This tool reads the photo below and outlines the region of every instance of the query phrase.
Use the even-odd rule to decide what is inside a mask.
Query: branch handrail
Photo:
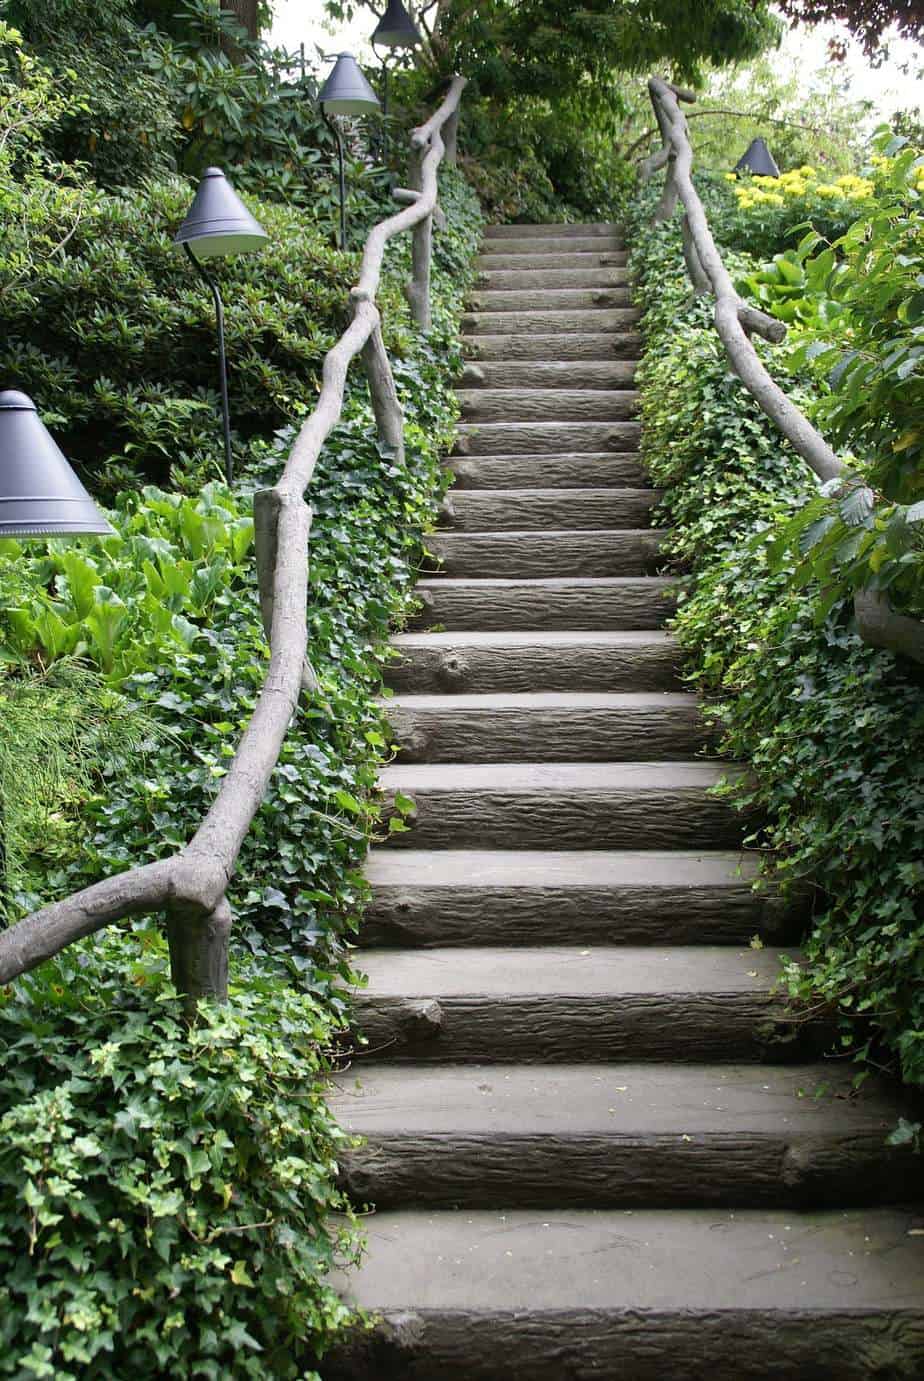
[[[375,226],[366,241],[358,284],[350,291],[352,321],[325,357],[318,403],[300,429],[278,482],[254,495],[255,546],[261,613],[270,648],[269,664],[256,705],[213,802],[191,840],[171,857],[118,873],[39,910],[0,933],[0,984],[9,983],[76,941],[130,916],[157,911],[166,912],[173,981],[191,1006],[204,997],[226,1000],[231,911],[225,896],[242,845],[264,797],[301,694],[315,685],[307,654],[308,551],[312,513],[305,499],[322,446],[341,417],[349,364],[358,354],[362,357],[379,434],[382,442],[403,454],[403,417],[381,331],[381,317],[375,302],[387,242],[408,229],[414,233],[414,275],[405,288],[416,324],[429,327],[429,285],[432,224],[437,208],[437,169],[448,149],[442,133],[449,127],[450,158],[454,156],[456,122],[465,78],[455,76],[438,111],[411,135],[411,163],[418,194],[410,205]]]
[[[661,168],[666,167],[664,184],[654,220],[664,222],[673,216],[679,199],[684,209],[682,225],[684,259],[696,294],[710,292],[715,298],[714,321],[731,366],[753,398],[823,483],[845,474],[845,466],[827,442],[768,372],[750,338],[753,333],[777,344],[785,338],[786,325],[744,301],[737,292],[714,241],[703,205],[692,180],[693,150],[680,102],[695,102],[694,94],[655,76],[647,84],[663,145],[639,165],[640,180],[647,181]],[[854,604],[859,634],[869,644],[905,655],[924,665],[924,622],[894,611],[883,594],[866,590],[855,593]]]

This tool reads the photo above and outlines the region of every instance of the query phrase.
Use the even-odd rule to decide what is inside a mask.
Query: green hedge
[[[705,301],[694,301],[683,269],[679,225],[651,228],[651,196],[643,194],[635,203],[632,266],[637,300],[644,309],[645,355],[639,378],[645,460],[655,484],[666,490],[661,521],[676,530],[672,549],[693,580],[675,619],[691,685],[701,691],[722,729],[722,752],[753,767],[752,783],[734,792],[737,801],[755,806],[766,824],[750,842],[764,852],[765,878],[775,884],[811,887],[814,913],[805,942],[806,968],[787,967],[788,988],[807,1003],[828,1002],[841,1015],[843,1054],[894,1063],[908,1082],[924,1083],[924,919],[920,905],[924,880],[924,721],[918,672],[908,664],[863,644],[855,631],[850,600],[840,600],[823,616],[818,585],[793,586],[793,566],[772,567],[767,549],[814,490],[813,478],[731,373]],[[754,267],[745,258],[728,255],[729,268],[740,277]],[[799,378],[781,378],[787,390],[810,402]],[[780,378],[780,360],[760,344],[770,369]]]
[[[347,1317],[326,1283],[333,1259],[355,1250],[355,1224],[332,1185],[341,1138],[319,1099],[330,1047],[344,1024],[350,941],[367,891],[358,869],[380,817],[372,792],[378,765],[391,751],[378,699],[388,631],[410,611],[413,579],[447,479],[439,461],[451,438],[457,409],[448,384],[460,360],[455,332],[481,222],[477,204],[461,178],[447,169],[440,196],[452,228],[436,238],[435,329],[424,338],[413,332],[397,286],[406,271],[407,246],[392,254],[384,292],[396,378],[408,421],[404,463],[378,444],[362,375],[354,374],[344,419],[325,447],[312,489],[310,653],[321,687],[303,702],[230,890],[234,918],[231,1004],[186,1032],[167,978],[164,945],[148,921],[78,945],[0,997],[0,1375],[123,1379],[126,1375],[311,1377],[317,1356]],[[133,486],[110,509],[116,537],[39,550],[8,544],[0,554],[2,673],[0,694],[43,669],[52,690],[78,656],[142,736],[129,761],[84,741],[70,747],[92,784],[53,803],[54,829],[36,837],[6,884],[10,917],[114,870],[168,854],[185,840],[209,803],[258,690],[266,658],[251,558],[250,494],[278,474],[293,434],[285,427],[275,437],[254,434],[240,482],[232,493],[217,481],[196,494]],[[207,467],[200,451],[186,474]]]

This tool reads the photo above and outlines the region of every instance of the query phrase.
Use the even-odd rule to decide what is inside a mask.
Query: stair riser
[[[640,437],[640,425],[635,422],[500,422],[459,425],[454,455],[470,457],[479,455],[552,454],[613,451],[624,454],[638,448]]]
[[[808,1058],[828,1043],[831,1032],[787,1020],[784,1005],[770,996],[698,992],[694,994],[623,994],[617,1002],[611,995],[576,997],[565,994],[441,997],[438,1002],[425,996],[385,998],[359,993],[354,1002],[355,1027],[377,1060],[426,1063],[603,1063],[609,1061],[658,1062],[778,1062]],[[357,1047],[357,1067],[361,1075],[361,1049]]]
[[[638,576],[657,572],[664,563],[659,551],[665,535],[657,530],[634,529],[565,533],[527,532],[496,534],[436,532],[427,537],[428,550],[440,561],[439,571],[451,577],[509,578],[559,576],[609,577]]]
[[[488,532],[497,531],[549,529],[591,530],[613,528],[639,529],[647,525],[660,496],[656,490],[614,489],[559,491],[457,491],[452,495],[450,512],[443,525],[457,531]]]
[[[459,491],[475,490],[528,488],[537,484],[545,488],[646,488],[647,478],[636,453],[589,453],[559,456],[526,454],[511,456],[497,456],[468,459],[456,456],[448,466],[454,476],[453,505],[457,502]]]
[[[581,223],[546,223],[531,225],[521,225],[511,224],[487,226],[484,232],[484,241],[504,240],[526,238],[533,240],[542,240],[550,238],[619,238],[619,227],[613,223],[600,222],[591,224]]]
[[[510,290],[482,288],[471,292],[465,305],[470,313],[481,313],[539,311],[573,311],[627,308],[631,306],[630,294],[626,286],[548,287],[534,283],[530,287]]]
[[[416,590],[422,606],[411,622],[414,627],[426,629],[439,624],[447,629],[492,631],[541,629],[548,630],[591,630],[598,629],[647,630],[660,628],[674,610],[675,602],[668,593],[672,581],[653,582],[645,579],[607,589],[578,586],[539,587],[526,582],[498,589],[443,585],[438,580]]]
[[[621,649],[590,643],[583,646],[560,650],[539,645],[504,648],[461,647],[457,650],[444,647],[401,649],[402,662],[389,664],[385,671],[385,683],[397,691],[424,693],[473,693],[551,691],[674,691],[679,689],[680,653],[672,643]]]
[[[632,418],[638,410],[638,393],[630,389],[609,390],[572,388],[566,389],[499,389],[478,388],[457,390],[463,418],[470,423],[493,422],[584,421],[624,419]]]
[[[506,271],[533,272],[548,270],[564,270],[571,271],[613,269],[627,270],[628,254],[625,250],[600,249],[587,251],[526,252],[498,253],[493,251],[477,256],[474,262],[477,269],[482,272]]]
[[[365,946],[425,947],[561,944],[685,945],[746,944],[757,933],[768,944],[790,943],[797,935],[803,919],[800,910],[777,897],[756,895],[747,884],[717,888],[631,888],[505,887],[375,886],[371,903],[364,915],[360,941]]]
[[[849,1137],[798,1138],[790,1141],[783,1135],[698,1133],[684,1141],[678,1133],[628,1136],[493,1133],[489,1135],[377,1133],[343,1161],[343,1183],[357,1203],[374,1203],[380,1210],[406,1206],[479,1209],[537,1208],[542,1210],[672,1207],[814,1208],[871,1206],[889,1203],[901,1174],[914,1175],[912,1156],[889,1150],[880,1131]]]
[[[580,365],[570,361],[503,362],[472,364],[466,365],[458,386],[464,389],[494,388],[499,389],[556,389],[560,390],[587,389],[619,390],[632,388],[637,368],[635,361],[587,361]]]
[[[569,268],[532,268],[500,270],[485,269],[479,272],[476,279],[476,290],[502,291],[571,288],[612,288],[625,286],[628,280],[627,268],[621,267],[604,268],[588,266]]]
[[[553,335],[528,329],[517,333],[511,330],[494,335],[469,336],[465,341],[464,352],[467,360],[545,361],[625,359],[635,361],[641,356],[642,340],[639,332],[624,329],[614,333],[607,331],[603,323],[583,332],[575,332]]]
[[[640,319],[641,314],[637,309],[595,307],[587,309],[486,311],[467,314],[462,318],[461,329],[464,336],[511,335],[530,333],[591,333],[598,334],[631,329]],[[464,353],[470,355],[466,342]]]
[[[924,1318],[917,1308],[752,1309],[697,1310],[692,1308],[532,1310],[525,1298],[519,1310],[419,1309],[391,1316],[324,1357],[324,1381],[471,1381],[506,1381],[522,1377],[534,1381],[584,1381],[623,1378],[627,1381],[826,1381],[869,1381],[878,1374],[885,1381],[916,1381],[924,1348]]]
[[[495,255],[557,255],[587,252],[598,254],[610,254],[616,252],[625,252],[622,242],[617,238],[604,235],[567,236],[557,235],[531,238],[527,236],[513,237],[483,241],[479,258],[489,260]]]
[[[745,828],[744,816],[697,786],[668,789],[646,789],[521,792],[506,793],[500,790],[415,790],[416,814],[409,830],[390,837],[391,847],[433,848],[680,849],[738,848]]]
[[[484,712],[386,706],[388,717],[403,762],[446,762],[633,761],[678,760],[695,756],[703,751],[709,738],[695,703],[688,709],[632,710],[520,710]]]

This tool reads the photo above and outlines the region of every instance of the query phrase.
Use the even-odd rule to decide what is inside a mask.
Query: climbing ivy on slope
[[[840,1017],[842,1054],[895,1064],[908,1082],[924,1083],[924,776],[924,710],[919,673],[907,663],[865,645],[855,631],[850,600],[839,600],[823,614],[817,585],[792,586],[793,567],[772,566],[767,549],[815,488],[810,474],[730,372],[706,302],[694,300],[683,269],[679,226],[650,227],[651,198],[643,194],[635,204],[632,266],[637,300],[644,310],[645,356],[640,375],[645,460],[655,484],[665,489],[662,520],[676,532],[671,546],[679,567],[692,575],[674,626],[685,652],[689,682],[703,693],[720,725],[722,752],[753,767],[753,775],[732,793],[740,804],[755,806],[766,824],[749,842],[763,852],[765,882],[811,888],[814,911],[804,944],[806,967],[787,966],[789,991],[809,1003],[828,1002]],[[748,272],[746,256],[727,256],[733,274]],[[799,398],[806,386],[796,377],[781,380]],[[768,352],[768,366],[780,377],[780,363]]]
[[[183,1024],[155,917],[79,944],[0,994],[0,1377],[124,1381],[125,1376],[316,1378],[316,1360],[348,1318],[327,1279],[333,1263],[356,1252],[356,1224],[334,1184],[343,1138],[322,1103],[325,1073],[346,1021],[345,987],[352,978],[348,948],[367,891],[357,869],[380,820],[372,786],[390,743],[378,703],[389,629],[411,610],[413,579],[447,479],[439,460],[451,441],[457,407],[448,386],[460,360],[455,332],[480,224],[478,206],[460,178],[447,171],[440,196],[452,227],[435,241],[435,329],[422,339],[399,311],[387,332],[407,424],[403,462],[378,443],[362,376],[355,370],[343,421],[326,445],[311,492],[310,649],[320,689],[303,700],[229,893],[235,917],[230,1005],[205,1009],[191,1032]],[[112,872],[168,853],[185,841],[207,808],[256,696],[266,661],[251,551],[251,495],[277,475],[293,438],[290,429],[263,441],[234,492],[216,483],[195,497],[150,487],[121,494],[110,514],[117,536],[70,550],[9,547],[0,553],[0,637],[14,678],[17,662],[52,666],[74,655],[151,730],[131,760],[104,760],[91,788],[58,803],[67,820],[51,860],[39,838],[19,866],[6,906],[12,916]],[[406,246],[390,256],[388,299],[406,271]]]

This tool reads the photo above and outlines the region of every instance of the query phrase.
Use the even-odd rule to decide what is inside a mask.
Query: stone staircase
[[[461,436],[445,526],[429,542],[442,567],[421,581],[419,629],[397,637],[390,716],[402,755],[382,773],[382,789],[414,798],[413,828],[371,852],[367,870],[375,895],[362,938],[369,987],[357,993],[357,1021],[369,1044],[334,1092],[336,1114],[366,1141],[343,1168],[356,1200],[375,1204],[365,1265],[345,1283],[345,1293],[382,1320],[321,1367],[326,1381],[624,1378],[635,1381],[924,1377],[924,1239],[900,1204],[915,1191],[913,1161],[884,1143],[903,1106],[894,1091],[869,1083],[853,1097],[850,1065],[823,1059],[831,1034],[814,1018],[793,1021],[773,989],[781,953],[800,934],[801,906],[750,892],[754,863],[738,853],[744,822],[709,790],[726,770],[711,761],[695,697],[683,691],[670,633],[671,581],[659,573],[659,534],[649,523],[656,497],[639,465],[633,370],[640,343],[626,285],[625,254],[611,225],[496,227],[487,232],[467,333]]]

